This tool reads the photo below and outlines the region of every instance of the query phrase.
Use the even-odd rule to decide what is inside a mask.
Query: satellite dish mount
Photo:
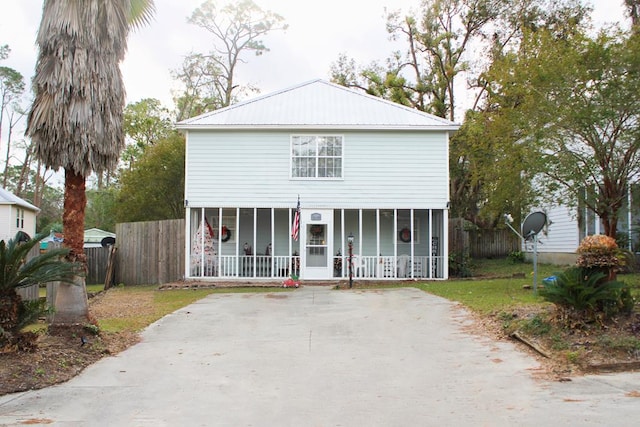
[[[530,213],[526,218],[522,226],[522,233],[520,233],[513,228],[510,223],[512,219],[510,215],[505,215],[505,222],[509,228],[517,234],[523,241],[532,241],[534,246],[533,253],[533,264],[534,270],[533,287],[534,293],[537,293],[537,257],[538,235],[547,223],[547,216],[544,212],[538,211]]]

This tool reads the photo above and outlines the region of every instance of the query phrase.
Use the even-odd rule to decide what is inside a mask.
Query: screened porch
[[[349,259],[352,263],[351,273],[355,279],[378,280],[432,279],[447,279],[446,232],[446,211],[427,209],[342,209],[322,210],[326,215],[321,216],[313,209],[302,209],[299,240],[294,240],[291,235],[291,227],[296,209],[268,208],[189,208],[187,218],[188,254],[187,265],[189,278],[282,280],[290,276],[297,276],[304,281],[310,269],[327,265],[323,280],[341,280],[349,278]],[[348,237],[353,236],[350,255]]]

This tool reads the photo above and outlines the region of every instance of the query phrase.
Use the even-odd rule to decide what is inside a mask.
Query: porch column
[[[191,237],[191,208],[187,206],[185,214],[185,235],[186,237],[183,242],[185,250],[185,266],[184,277],[187,278],[191,276],[190,268],[191,268],[190,262],[191,250],[190,245]]]
[[[428,208],[428,225],[429,227],[427,235],[428,235],[428,269],[429,267],[428,277],[433,280],[433,274],[434,268],[433,268],[435,260],[434,261],[433,246],[433,210]],[[436,271],[437,274],[437,268]]]
[[[274,253],[275,247],[275,208],[271,207],[271,236],[270,240],[271,246],[271,257],[270,262],[271,266],[270,267],[271,277],[273,278],[275,274],[275,255],[274,257],[275,251]]]
[[[204,248],[205,234],[205,210],[203,206],[200,210],[200,222],[199,229],[201,230],[200,237],[200,243],[199,241],[200,249],[200,272],[199,277],[204,277],[205,261],[205,252]]]
[[[414,214],[414,210],[412,207],[410,210],[410,231],[411,235],[410,244],[410,258],[411,260],[410,277],[414,279],[414,267],[415,259],[414,261],[415,251],[415,233],[414,220],[415,222]]]
[[[345,210],[343,207],[341,210],[341,258],[342,256],[341,263],[341,278],[346,276],[345,272],[346,272],[345,268],[347,263],[343,261],[345,261],[346,250],[345,243],[346,230],[345,225]]]
[[[235,276],[240,277],[240,261],[239,257],[240,237],[239,239],[240,233],[240,209],[238,206],[236,209],[236,243],[235,247],[236,267],[236,272]]]
[[[443,221],[443,226],[442,233],[443,237],[442,246],[443,250],[441,255],[442,257],[443,279],[448,279],[448,256],[449,238],[448,215],[448,210],[442,210]]]

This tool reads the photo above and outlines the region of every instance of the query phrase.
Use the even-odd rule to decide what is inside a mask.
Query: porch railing
[[[223,255],[204,260],[203,269],[200,265],[202,261],[199,257],[193,257],[191,265],[191,277],[208,277],[231,278],[245,277],[250,278],[265,278],[284,279],[292,275],[300,276],[300,256],[282,256],[248,255],[239,256],[231,255]]]
[[[200,264],[202,260],[194,257],[191,267],[191,277],[248,278],[261,278],[284,279],[292,275],[300,276],[300,256],[277,256],[255,255],[240,256],[230,255],[222,255],[209,259],[205,259],[201,270]],[[416,256],[412,258],[408,255],[390,256],[367,256],[353,255],[353,277],[357,279],[439,279],[444,277],[444,264],[448,259],[443,256]],[[342,279],[349,278],[349,256],[335,256],[333,260],[333,277]]]
[[[444,277],[444,272],[443,267],[447,257],[441,256],[414,256],[413,259],[408,255],[390,256],[367,256],[353,255],[353,277],[367,279],[408,279],[412,278],[427,279],[439,279]],[[340,257],[334,257],[334,277],[349,278],[349,273],[348,264],[350,259],[347,255]]]

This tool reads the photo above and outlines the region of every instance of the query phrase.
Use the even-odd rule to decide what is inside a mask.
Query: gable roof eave
[[[218,127],[227,129],[270,128],[298,128],[375,129],[412,129],[457,130],[459,125],[446,119],[413,108],[319,79],[314,80],[241,102],[175,123],[178,129],[213,129]]]
[[[28,210],[35,212],[36,214],[40,212],[40,208],[39,208],[28,202],[20,198],[7,190],[3,188],[0,188],[0,205],[16,205]]]
[[[423,126],[399,125],[392,126],[386,125],[347,125],[313,124],[304,125],[294,124],[290,125],[284,124],[276,124],[272,125],[266,124],[202,124],[198,125],[175,125],[178,130],[186,131],[209,130],[300,130],[304,131],[313,130],[342,131],[361,130],[392,131],[439,131],[450,132],[457,131],[461,125]]]

